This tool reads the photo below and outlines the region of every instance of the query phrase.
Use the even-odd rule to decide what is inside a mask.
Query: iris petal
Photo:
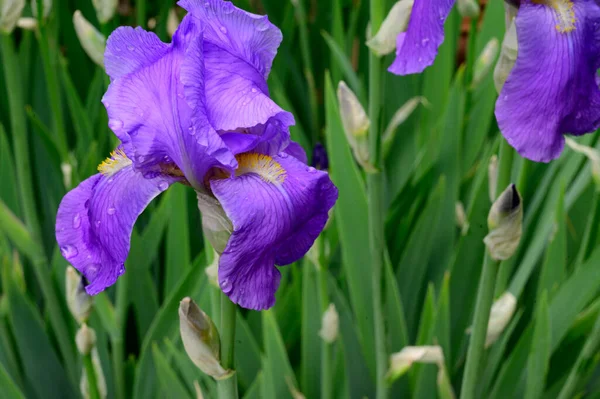
[[[328,212],[337,199],[337,190],[326,173],[311,168],[289,155],[283,154],[272,158],[255,154],[244,154],[245,159],[240,158],[240,168],[243,173],[231,178],[211,181],[211,188],[233,225],[233,232],[220,259],[219,272],[220,286],[232,301],[243,307],[258,310],[267,309],[273,306],[281,275],[275,265],[284,265],[296,261],[308,251],[324,227],[328,217]]]
[[[87,179],[65,196],[58,209],[56,225],[56,238],[65,259],[84,275],[90,284],[85,288],[90,295],[97,294],[116,282],[117,278],[125,271],[124,266],[130,247],[130,238],[135,221],[151,200],[169,187],[177,178],[164,175],[156,175],[151,178],[146,178],[130,164],[109,176],[97,174]]]
[[[415,0],[408,26],[407,31],[399,34],[397,39],[396,56],[395,60],[388,70],[393,73],[399,75],[404,75],[418,73],[422,72],[425,68],[433,64],[439,47],[444,42],[444,24],[456,0]]]
[[[596,130],[600,125],[600,90],[596,81],[596,74],[600,60],[600,6],[592,0],[582,0],[572,3],[575,16],[574,29],[562,30],[560,16],[551,6],[523,1],[516,18],[517,33],[519,46],[516,64],[508,77],[496,104],[496,115],[500,129],[506,139],[522,156],[535,161],[547,162],[559,156],[564,146],[563,134],[568,133],[579,135]]]

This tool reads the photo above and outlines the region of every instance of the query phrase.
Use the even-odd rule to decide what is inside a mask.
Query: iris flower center
[[[98,171],[104,175],[108,177],[112,176],[119,171],[124,168],[132,164],[132,161],[130,160],[122,149],[119,148],[111,152],[110,156],[97,167]]]
[[[235,172],[236,176],[252,173],[257,174],[265,182],[282,184],[285,181],[286,173],[282,166],[271,157],[266,155],[255,153],[243,153],[236,156],[239,165]]]

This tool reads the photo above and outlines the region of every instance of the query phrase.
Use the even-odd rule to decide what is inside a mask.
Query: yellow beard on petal
[[[99,172],[108,177],[113,175],[122,169],[132,164],[132,161],[130,160],[122,149],[116,149],[115,151],[111,152],[111,156],[101,163],[97,168]]]
[[[573,7],[573,4],[571,0],[548,0],[547,4],[551,6],[554,10],[557,16],[557,22],[556,26],[556,30],[562,33],[567,33],[575,30],[575,25],[576,21],[575,14]]]
[[[252,173],[259,175],[264,182],[275,183],[281,184],[285,181],[286,173],[282,166],[271,157],[266,155],[254,153],[244,153],[236,156],[239,165],[235,172],[236,176]]]

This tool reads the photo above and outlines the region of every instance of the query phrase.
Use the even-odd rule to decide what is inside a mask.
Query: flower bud
[[[480,13],[480,7],[476,0],[457,0],[457,6],[459,13],[462,17],[477,18]]]
[[[489,196],[490,200],[493,203],[496,199],[496,195],[498,176],[498,158],[495,154],[491,156],[488,167]]]
[[[18,19],[17,23],[17,27],[18,27],[25,30],[33,31],[37,29],[38,23],[37,19],[30,17],[22,17]]]
[[[85,356],[89,354],[95,346],[96,342],[96,335],[94,329],[90,328],[84,322],[79,329],[76,334],[76,345],[79,353]]]
[[[233,231],[233,227],[231,222],[226,215],[218,200],[206,194],[197,191],[198,206],[202,216],[202,224],[204,235],[209,241],[213,247],[215,251],[219,254],[223,253],[230,237]]]
[[[25,0],[3,0],[0,4],[0,31],[7,34],[12,32],[21,16],[23,9],[25,5]]]
[[[484,241],[493,260],[505,260],[511,257],[518,247],[522,233],[522,228],[523,210],[521,197],[517,190],[515,185],[511,184],[499,197],[493,204],[488,216],[488,224],[489,232]]]
[[[72,184],[72,165],[66,162],[62,162],[64,163],[61,163],[61,170],[63,174],[63,183],[66,189],[70,189]]]
[[[229,378],[233,374],[234,370],[225,370],[220,363],[220,338],[216,327],[210,318],[187,296],[180,303],[179,311],[180,327],[180,334],[186,351],[193,363],[205,373],[218,380]]]
[[[388,370],[387,377],[388,381],[394,381],[408,371],[414,363],[431,364],[444,364],[444,357],[442,349],[440,346],[408,346],[403,348],[400,352],[392,354],[390,357],[390,369]]]
[[[176,9],[172,7],[169,11],[168,15],[167,24],[167,31],[170,37],[173,37],[180,23],[179,17],[177,16]]]
[[[505,292],[499,299],[495,301],[491,309],[490,317],[487,330],[485,346],[487,348],[497,341],[500,336],[512,318],[516,309],[517,300],[515,296],[509,292]]]
[[[220,288],[218,281],[218,267],[219,263],[220,255],[213,250],[213,260],[211,264],[205,268],[205,272],[207,276],[209,283],[218,288]]]
[[[565,137],[566,144],[572,149],[577,152],[586,156],[589,160],[591,164],[591,171],[593,179],[596,185],[596,189],[600,191],[600,152],[594,148],[577,143],[576,141],[569,137]]]
[[[84,278],[78,274],[76,270],[72,266],[68,266],[66,270],[66,298],[68,307],[72,315],[80,324],[86,322],[92,309],[93,299],[85,290]]]
[[[469,223],[467,219],[466,213],[463,205],[462,202],[457,202],[455,205],[455,212],[456,222],[458,226],[461,230],[461,233],[463,236],[467,234],[470,227]]]
[[[106,45],[106,38],[90,23],[83,16],[79,10],[76,10],[73,16],[73,21],[76,33],[83,48],[89,57],[99,66],[104,67],[104,53]]]
[[[92,357],[92,362],[94,370],[96,377],[96,386],[98,393],[101,398],[107,398],[107,387],[106,382],[102,368],[97,349],[95,348],[91,351]],[[90,398],[89,385],[87,375],[84,368],[80,383],[80,391],[83,397],[86,399]]]
[[[322,319],[322,325],[320,330],[319,335],[325,342],[329,344],[333,343],[337,339],[339,331],[339,316],[335,306],[332,302],[324,313]]]
[[[344,81],[340,81],[338,86],[337,95],[340,107],[340,114],[346,137],[353,151],[356,161],[367,171],[371,172],[375,170],[369,162],[368,130],[370,125],[370,121],[364,109],[356,96]]]
[[[42,8],[43,18],[46,19],[49,15],[52,8],[52,0],[43,0],[42,3]],[[36,0],[32,0],[31,4],[32,12],[33,15],[36,19],[38,16],[38,9],[37,2]]]
[[[506,32],[503,40],[500,55],[494,71],[494,81],[497,92],[500,93],[504,84],[516,62],[518,50],[517,34],[516,29],[516,24],[512,23]]]
[[[116,9],[118,5],[118,0],[92,0],[96,13],[98,20],[102,25],[110,20],[111,20],[115,13]]]
[[[472,86],[475,87],[484,79],[491,69],[495,62],[497,58],[499,49],[499,44],[498,39],[492,38],[486,45],[479,56],[475,63],[474,68],[474,73],[473,77]]]
[[[398,34],[405,31],[407,28],[414,2],[414,0],[401,0],[396,2],[384,20],[378,32],[366,42],[367,45],[376,55],[381,56],[386,55],[392,52],[396,49],[396,43]]]

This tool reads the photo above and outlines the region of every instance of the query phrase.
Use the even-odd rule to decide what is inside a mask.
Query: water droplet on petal
[[[63,257],[68,260],[78,255],[78,251],[76,247],[71,245],[60,246],[60,250]]]
[[[90,264],[92,265],[88,265],[85,270],[85,275],[88,280],[93,280],[96,276],[98,272],[98,270],[100,266],[99,264]]]
[[[123,123],[121,120],[115,119],[110,119],[108,123],[109,128],[114,131],[117,130],[121,129],[123,127]]]
[[[222,290],[225,294],[229,294],[232,290],[232,286],[230,281],[228,279],[224,279],[220,284],[220,286]]]
[[[280,152],[279,157],[284,159],[288,157],[288,154],[284,152],[282,153],[281,154]]]
[[[74,217],[73,216],[72,227],[76,229],[80,227],[81,223],[81,218],[79,214],[80,213],[76,213]]]
[[[242,103],[242,106],[247,106],[249,102],[246,100],[245,99]]]
[[[421,45],[426,45],[430,40],[429,38],[426,38],[422,39],[421,43],[423,44]]]
[[[577,112],[576,117],[576,119],[581,119],[582,115],[582,114],[581,112]]]
[[[115,214],[116,210],[117,209],[113,206],[112,206],[107,209],[107,214],[111,215]]]
[[[137,160],[139,163],[143,163],[145,159],[145,157],[140,155],[140,156],[137,157]]]
[[[192,126],[191,125],[188,129],[190,135],[195,135],[196,133],[196,129]]]
[[[96,228],[99,228],[101,224],[101,220],[97,220],[95,223]]]
[[[221,25],[220,30],[221,32],[225,34],[227,33],[227,31],[226,27],[222,26]]]
[[[313,167],[310,167],[306,170],[310,173],[315,173],[316,171],[317,170]]]
[[[158,186],[159,190],[164,191],[169,187],[169,185],[166,181],[162,181],[158,183]]]
[[[125,271],[125,269],[124,264],[121,264],[119,269],[118,271],[118,275],[122,275]]]
[[[251,90],[252,93],[257,93],[258,90],[257,89],[253,87]]]

